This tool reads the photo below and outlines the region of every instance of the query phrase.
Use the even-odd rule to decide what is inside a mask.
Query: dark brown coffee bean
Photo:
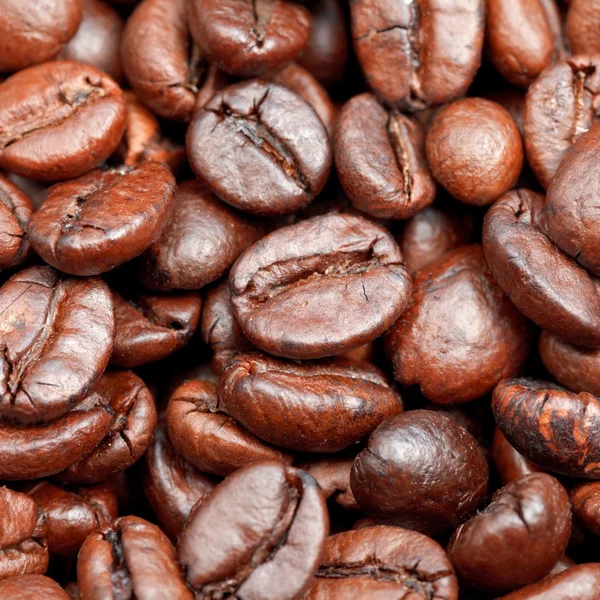
[[[524,116],[524,139],[528,161],[538,180],[544,188],[548,188],[561,161],[582,133],[588,131],[593,121],[597,120],[600,98],[600,72],[598,68],[600,61],[598,57],[581,55],[568,58],[547,68],[531,86],[526,97]]]
[[[179,540],[179,557],[186,572],[188,585],[201,597],[235,596],[242,598],[268,600],[290,600],[302,597],[320,563],[329,529],[327,510],[323,496],[315,480],[305,472],[274,462],[262,462],[239,469],[216,487],[211,495],[196,505]]]
[[[511,379],[500,382],[494,391],[492,405],[496,422],[511,445],[528,459],[547,470],[564,475],[586,479],[600,479],[600,400],[593,395],[583,392],[578,395],[548,383],[525,379]]]
[[[45,574],[49,560],[47,540],[47,527],[45,518],[36,501],[28,496],[5,487],[0,487],[0,580],[26,574]],[[8,600],[11,596],[3,596],[0,591],[0,597]]]
[[[152,289],[167,291],[175,288],[188,289],[199,289],[223,276],[242,252],[262,236],[262,227],[220,201],[200,182],[188,181],[178,186],[171,215],[159,239],[154,242],[143,255],[140,278],[143,284]]]
[[[36,423],[49,421],[64,414],[84,398],[105,369],[112,349],[114,333],[113,305],[108,287],[99,279],[82,279],[62,276],[51,267],[32,267],[21,271],[8,280],[0,289],[0,416],[23,423]]]
[[[496,492],[490,505],[457,529],[449,543],[448,553],[460,579],[467,584],[487,591],[499,593],[517,589],[537,581],[548,574],[563,554],[569,540],[571,528],[571,509],[568,496],[562,485],[551,476],[541,473],[533,473],[513,482]]]
[[[131,368],[162,359],[185,346],[194,333],[199,323],[202,306],[202,299],[199,293],[192,292],[164,295],[145,293],[133,293],[123,296],[117,292],[112,291],[115,311],[116,332],[111,364],[117,366]]]
[[[132,598],[149,599],[162,597],[174,600],[192,600],[193,594],[186,587],[182,577],[175,550],[163,532],[156,526],[136,516],[119,517],[108,529],[91,534],[84,543],[78,555],[77,570],[77,581],[81,597],[87,600],[103,600],[107,598]]]
[[[588,530],[596,535],[600,535],[600,482],[587,482],[579,485],[570,492],[570,499],[574,517]]]
[[[175,179],[167,166],[154,162],[147,162],[135,167],[119,167],[106,170],[94,170],[74,180],[56,185],[52,187],[44,204],[31,219],[29,231],[32,246],[45,261],[67,273],[82,275],[93,275],[105,272],[139,255],[157,240],[166,221],[175,195]]]
[[[516,124],[508,111],[496,103],[480,98],[467,98],[455,102],[444,108],[436,115],[428,132],[426,142],[427,158],[434,176],[453,197],[465,203],[480,206],[492,203],[517,182],[523,163],[523,147],[520,134]]]
[[[24,2],[17,0],[3,0],[0,4],[0,73],[13,72],[50,60],[58,54],[65,43],[74,36],[82,19],[83,9],[83,0],[55,0],[46,3]]]
[[[327,131],[312,107],[295,93],[279,85],[258,80],[251,80],[233,85],[218,93],[194,116],[187,133],[187,147],[190,164],[197,175],[224,201],[245,211],[263,215],[274,215],[291,213],[308,205],[324,187],[331,167],[332,155]]]
[[[502,484],[506,485],[523,477],[532,473],[540,471],[540,467],[533,464],[517,451],[507,440],[500,429],[496,426],[493,438],[492,455],[494,463]]]
[[[93,67],[69,61],[56,61],[42,64],[19,72],[0,84],[0,167],[32,179],[47,181],[55,181],[79,176],[107,159],[119,144],[125,125],[125,105],[123,93],[113,80]]]
[[[461,523],[475,511],[486,497],[488,485],[488,466],[484,454],[474,438],[462,427],[451,420],[433,411],[417,410],[390,417],[374,430],[365,449],[357,456],[351,474],[351,488],[360,507],[381,521],[433,535],[449,530]]]
[[[295,2],[284,0],[192,0],[189,4],[189,21],[191,32],[203,55],[220,69],[233,75],[244,76],[255,76],[274,69],[295,58],[308,41],[311,21],[310,13]]]
[[[0,173],[0,270],[14,267],[25,261],[31,253],[31,249],[27,232],[28,224],[34,208],[30,199],[10,180]]]
[[[433,202],[436,194],[436,185],[425,159],[425,136],[422,128],[416,120],[396,111],[389,111],[380,105],[372,94],[362,94],[350,100],[342,109],[338,118],[334,142],[336,168],[341,184],[356,208],[374,217],[398,219],[410,217]]]
[[[352,34],[356,53],[368,83],[380,99],[401,109],[417,110],[450,102],[465,93],[480,65],[484,31],[485,3],[481,0],[416,0],[408,2],[393,0],[351,0]]]
[[[191,380],[176,389],[171,397],[167,409],[166,418],[170,440],[177,451],[189,462],[201,471],[223,476],[227,476],[239,468],[251,463],[270,460],[286,463],[292,463],[291,455],[267,444],[242,427],[220,408],[217,397],[217,386],[209,381]]]
[[[528,354],[531,336],[527,321],[516,309],[495,281],[486,263],[481,246],[473,245],[460,247],[447,253],[418,272],[414,278],[414,291],[407,309],[392,327],[386,337],[386,348],[393,365],[395,378],[404,385],[419,385],[423,395],[432,401],[449,404],[471,401],[492,390],[501,379],[518,373]]]
[[[23,575],[25,576],[14,577],[0,581],[0,597],[12,600],[69,600],[69,595],[54,581],[48,577],[40,575]]]
[[[363,598],[404,598],[414,600],[458,600],[458,587],[453,568],[444,551],[436,542],[417,532],[394,527],[376,526],[354,531],[348,531],[331,536],[327,540],[323,559],[304,600],[359,600]]]
[[[596,54],[600,53],[600,41],[597,33],[600,26],[600,3],[596,0],[572,0],[570,6],[567,16],[566,31],[571,49],[574,54]]]
[[[229,279],[235,315],[246,336],[258,347],[274,355],[292,358],[317,358],[338,354],[357,347],[375,338],[389,328],[405,309],[411,290],[411,282],[399,249],[393,239],[386,230],[363,218],[340,214],[329,214],[303,221],[271,233],[245,252],[232,268]]]
[[[496,280],[519,310],[541,327],[574,343],[589,346],[600,346],[600,300],[598,293],[600,286],[597,281],[552,243],[545,233],[544,196],[521,188],[506,194],[492,206],[485,217],[483,229],[483,245],[487,262]]]

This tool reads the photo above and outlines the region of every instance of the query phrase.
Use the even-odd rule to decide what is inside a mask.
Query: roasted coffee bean
[[[125,127],[125,105],[123,92],[112,79],[93,67],[69,61],[54,61],[35,66],[15,74],[0,84],[0,167],[32,179],[50,181],[76,177],[103,162],[118,146]]]
[[[245,252],[232,268],[229,279],[235,315],[246,336],[258,347],[272,354],[292,358],[317,358],[338,354],[357,347],[375,338],[389,328],[406,307],[411,289],[411,282],[399,249],[386,230],[363,218],[340,214],[330,214],[303,221],[271,233]]]
[[[201,380],[191,380],[177,388],[171,397],[167,409],[166,418],[170,441],[178,452],[189,462],[203,472],[226,476],[243,466],[252,463],[269,460],[292,463],[291,455],[267,444],[242,427],[220,408],[217,396],[217,386],[209,381]]]
[[[45,574],[48,563],[47,527],[44,514],[35,500],[28,496],[5,487],[0,487],[0,580],[26,574]],[[0,591],[0,597],[8,600],[11,596],[3,596]]]
[[[210,476],[202,474],[176,452],[168,438],[164,420],[158,427],[152,443],[144,455],[144,470],[143,489],[147,500],[163,528],[172,538],[176,538],[181,531],[195,503],[201,498],[210,493],[216,484],[216,479]]]
[[[600,479],[600,400],[591,394],[583,392],[577,395],[552,384],[528,379],[511,379],[500,382],[494,391],[492,405],[496,422],[511,445],[528,459],[547,470],[564,475],[586,479]]]
[[[435,412],[423,410],[415,410],[389,418],[376,428],[370,436],[367,447],[356,457],[351,474],[351,489],[360,507],[380,521],[419,531],[433,536],[451,529],[464,521],[478,508],[487,494],[488,482],[488,467],[484,454],[474,438],[463,428],[451,420]]]
[[[19,0],[2,0],[0,4],[0,73],[17,71],[54,58],[61,50],[64,44],[74,36],[82,19],[83,11],[83,0],[54,0],[46,3],[26,2]]]
[[[508,442],[500,429],[496,427],[494,432],[492,450],[493,461],[503,486],[542,469],[529,461],[522,455]]]
[[[192,600],[194,594],[186,588],[178,563],[175,550],[163,532],[155,525],[135,516],[118,518],[110,527],[89,536],[79,552],[77,566],[77,581],[81,597],[86,600],[103,600],[107,598],[169,598],[173,600]]]
[[[208,497],[196,504],[179,540],[179,556],[186,573],[188,585],[195,591],[197,597],[220,597],[233,596],[266,600],[290,600],[301,597],[320,564],[329,528],[328,517],[324,498],[315,480],[305,472],[274,462],[262,462],[239,469],[216,487]]]
[[[545,473],[532,473],[498,490],[487,507],[458,528],[449,542],[448,553],[460,579],[467,584],[487,591],[499,593],[517,589],[537,581],[549,573],[566,549],[571,530],[571,509],[567,492],[557,480]]]
[[[600,89],[599,57],[581,55],[570,57],[547,68],[531,86],[526,97],[524,116],[524,140],[528,161],[537,178],[544,188],[548,188],[560,163],[580,135],[586,132],[597,118]]]
[[[414,600],[458,600],[458,587],[453,568],[444,551],[436,542],[417,532],[387,526],[374,526],[355,531],[348,531],[331,536],[327,539],[324,557],[308,592],[302,597],[306,600],[358,600],[364,598],[404,598]]]
[[[578,522],[582,524],[587,529],[596,535],[600,535],[600,482],[588,482],[579,485],[570,492],[570,499],[574,516]]]
[[[279,85],[258,80],[251,80],[233,85],[218,93],[201,109],[196,113],[188,130],[187,139],[188,157],[193,170],[222,200],[245,211],[263,215],[274,215],[291,213],[308,205],[324,187],[330,170],[332,158],[331,147],[325,126],[308,103],[293,92]]]
[[[166,295],[146,293],[134,293],[122,295],[113,290],[115,313],[116,332],[113,353],[110,361],[112,365],[129,368],[143,365],[150,362],[162,359],[185,346],[194,333],[199,323],[202,306],[202,299],[199,293],[191,292]]]
[[[140,277],[143,284],[152,289],[167,291],[175,288],[188,289],[199,289],[223,276],[242,252],[261,237],[262,229],[256,222],[250,222],[248,218],[223,203],[200,182],[188,181],[178,186],[171,215],[159,239],[154,242],[143,255]]]
[[[0,597],[12,600],[69,600],[69,595],[54,581],[48,577],[40,575],[22,575],[24,576],[13,577],[0,581]]]
[[[501,379],[517,374],[527,357],[531,335],[527,321],[515,308],[496,282],[487,265],[480,245],[460,247],[447,253],[418,272],[414,278],[414,291],[407,309],[392,327],[386,337],[386,348],[393,365],[395,378],[404,385],[419,385],[423,395],[430,400],[445,404],[454,404],[473,400],[492,390]]]
[[[190,38],[185,0],[146,0],[139,5],[128,20],[123,33],[121,51],[124,71],[131,86],[138,97],[159,116],[170,119],[189,121],[196,102],[203,105],[222,84],[222,79],[215,69],[203,61],[198,48]]]
[[[169,169],[164,165],[154,162],[145,162],[136,167],[120,167],[103,170],[94,170],[74,180],[56,185],[51,188],[44,204],[31,219],[29,233],[32,245],[38,254],[48,263],[65,272],[78,275],[93,275],[105,272],[139,255],[158,239],[167,220],[175,194],[175,180]]]
[[[12,276],[0,289],[0,416],[22,423],[36,423],[49,421],[64,414],[84,398],[105,369],[112,349],[114,333],[113,305],[108,287],[101,280],[65,277],[49,267],[30,267]]]
[[[338,118],[334,142],[336,168],[342,186],[356,208],[374,217],[398,219],[410,217],[433,202],[436,194],[436,185],[425,159],[425,134],[417,120],[396,111],[389,111],[379,104],[373,94],[361,94],[350,100],[342,109]]]
[[[496,280],[519,310],[538,325],[573,343],[589,346],[600,346],[600,303],[598,282],[553,244],[545,232],[544,197],[534,192],[521,189],[506,194],[492,206],[485,217],[483,229],[483,244],[486,260]]]
[[[0,270],[14,267],[25,261],[31,253],[31,249],[27,232],[28,224],[34,208],[32,203],[25,193],[21,191],[19,187],[0,173]]]
[[[368,83],[379,98],[388,104],[413,111],[450,102],[465,93],[480,65],[484,33],[485,2],[480,0],[412,0],[406,3],[395,0],[351,0],[352,34],[356,53]]]
[[[350,485],[350,474],[354,460],[353,457],[344,458],[328,457],[323,457],[304,463],[299,464],[298,467],[313,476],[321,488],[324,495],[325,499],[333,501],[344,509],[351,510],[359,510],[359,507],[352,493]]]
[[[210,62],[229,74],[248,77],[257,75],[274,69],[295,58],[306,44],[310,34],[311,17],[309,12],[295,2],[286,0],[190,0],[188,13],[191,32],[202,53]]]
[[[570,6],[567,16],[566,31],[571,49],[574,54],[596,54],[600,53],[600,41],[597,34],[600,23],[600,3],[596,0],[572,0]]]
[[[465,203],[480,206],[492,203],[517,182],[523,163],[523,147],[520,134],[516,124],[508,111],[498,104],[482,98],[467,98],[455,102],[442,109],[435,117],[427,134],[426,143],[427,158],[434,176],[453,197]]]

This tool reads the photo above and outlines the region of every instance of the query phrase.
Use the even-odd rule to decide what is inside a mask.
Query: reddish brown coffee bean
[[[179,540],[179,557],[186,572],[188,585],[200,596],[234,595],[243,598],[260,598],[264,600],[289,600],[302,597],[320,563],[329,527],[326,505],[319,487],[314,479],[305,472],[274,462],[262,462],[239,469],[216,487],[210,496],[196,505]]]
[[[28,496],[5,487],[0,487],[0,580],[26,574],[45,574],[49,559],[47,540],[47,527],[45,518],[36,501]],[[0,596],[8,600],[9,596]]]
[[[108,529],[91,534],[84,543],[78,555],[77,570],[77,581],[81,597],[87,600],[103,600],[107,598],[156,598],[160,596],[174,600],[192,600],[193,594],[188,590],[183,581],[175,550],[163,532],[155,525],[135,516],[120,517]]]
[[[496,422],[511,445],[532,462],[550,471],[569,476],[590,479],[600,478],[600,400],[593,395],[583,392],[577,395],[549,383],[526,379],[510,379],[500,382],[494,391],[492,405]]]
[[[480,98],[468,98],[455,102],[441,110],[434,119],[427,135],[426,144],[427,158],[434,176],[445,189],[455,198],[466,203],[480,206],[490,204],[515,184],[520,174],[523,162],[523,147],[520,134],[515,122],[508,111],[496,103]]]
[[[123,92],[113,80],[93,67],[69,61],[56,61],[42,64],[19,72],[0,84],[0,167],[29,178],[45,181],[55,181],[79,176],[107,159],[119,144],[125,126],[125,106]]]
[[[202,306],[202,299],[199,293],[190,292],[177,294],[163,295],[144,293],[134,293],[123,295],[112,291],[115,313],[116,332],[111,364],[117,366],[131,368],[162,359],[185,346],[194,333],[199,323]]]
[[[177,388],[171,397],[167,409],[166,418],[170,441],[178,452],[189,462],[201,471],[218,475],[225,476],[248,464],[268,460],[272,460],[284,463],[292,463],[291,455],[267,444],[242,427],[220,408],[217,397],[217,386],[209,381],[192,380]]]
[[[46,3],[24,2],[17,0],[3,0],[0,4],[0,73],[13,72],[50,60],[58,54],[65,43],[74,36],[82,19],[83,9],[83,0],[55,0]]]
[[[31,249],[27,232],[28,223],[34,208],[30,199],[10,180],[0,173],[0,270],[14,267],[25,261],[31,253]]]
[[[348,510],[358,510],[360,509],[352,493],[350,485],[350,474],[354,460],[353,457],[345,458],[326,457],[313,460],[309,462],[299,464],[298,467],[312,475],[320,486],[326,500],[332,500],[341,507]]]
[[[192,0],[189,4],[189,23],[192,34],[202,53],[210,62],[229,74],[247,77],[254,76],[274,69],[295,58],[308,41],[311,21],[310,13],[303,7],[287,0]]]
[[[199,289],[223,276],[242,252],[262,236],[262,227],[223,203],[200,182],[188,181],[178,186],[171,215],[159,239],[154,242],[143,255],[140,278],[143,284],[152,289],[167,291],[175,288],[190,289]]]
[[[555,246],[545,233],[544,197],[534,192],[521,189],[506,194],[492,206],[485,217],[483,229],[483,245],[487,262],[496,280],[519,310],[539,326],[574,343],[590,346],[600,346],[600,301],[597,281]]]
[[[219,404],[237,421],[258,437],[274,445],[302,452],[337,452],[355,443],[368,434],[385,419],[402,411],[403,406],[400,396],[390,388],[384,375],[375,367],[365,364],[299,364],[258,354],[243,354],[237,356],[223,373],[219,387]]]
[[[570,499],[574,517],[588,530],[596,535],[600,535],[600,482],[587,482],[579,485],[570,492]]]
[[[348,531],[331,536],[327,540],[323,559],[309,590],[303,598],[307,600],[358,600],[362,598],[402,598],[418,600],[434,599],[445,600],[458,600],[458,587],[453,568],[444,551],[436,542],[417,532],[394,527],[376,526],[354,531]]]
[[[103,170],[99,169],[91,171],[75,180],[58,184],[52,187],[45,202],[31,220],[29,231],[32,246],[45,261],[67,273],[82,275],[100,274],[136,257],[157,240],[166,221],[175,195],[175,179],[167,166],[154,162],[147,162],[135,167],[120,167]]]
[[[517,373],[527,357],[531,335],[526,319],[518,312],[495,281],[486,263],[481,246],[473,245],[453,249],[415,274],[413,295],[407,309],[392,327],[386,337],[386,348],[393,365],[395,378],[404,385],[419,385],[424,396],[432,401],[449,404],[471,401],[492,390],[501,379]]]
[[[411,291],[411,282],[399,249],[386,230],[363,218],[341,214],[330,214],[303,221],[271,233],[245,252],[232,268],[229,279],[235,315],[246,336],[258,347],[272,354],[292,358],[317,358],[338,354],[357,347],[375,338],[389,328],[404,310]]]
[[[598,30],[600,26],[600,20],[599,16],[600,4],[597,0],[572,0],[567,16],[566,31],[571,49],[574,54],[596,54],[600,53],[600,41],[598,38]]]
[[[21,271],[9,279],[0,289],[0,413],[3,417],[23,423],[46,422],[61,416],[85,397],[106,367],[113,346],[114,326],[113,306],[108,287],[99,279],[82,279],[63,276],[50,267],[32,267]]]
[[[568,496],[562,485],[551,476],[541,473],[533,473],[513,482],[497,491],[490,504],[481,512],[459,527],[449,541],[448,554],[460,579],[467,584],[487,591],[499,593],[517,589],[539,580],[550,572],[565,550],[571,533],[571,510]]]
[[[340,112],[337,122],[334,143],[336,169],[342,186],[356,208],[374,217],[399,219],[410,217],[433,202],[436,194],[436,185],[425,159],[425,133],[416,120],[396,111],[389,111],[379,104],[373,94],[361,94],[348,101]]]
[[[48,577],[40,575],[23,575],[25,576],[13,577],[0,581],[0,597],[6,598],[12,600],[69,600],[69,595],[54,581]]]
[[[484,454],[474,438],[462,427],[451,420],[433,411],[415,410],[391,417],[376,428],[370,436],[367,447],[356,457],[351,474],[351,489],[360,507],[378,520],[419,531],[433,536],[457,526],[472,514],[486,497],[488,484],[488,466]]]
[[[494,432],[492,450],[493,461],[501,481],[504,486],[534,472],[541,471],[540,467],[533,464],[517,451],[507,440],[500,429],[496,427]]]

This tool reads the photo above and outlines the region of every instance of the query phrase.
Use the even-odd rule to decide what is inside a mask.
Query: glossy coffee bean
[[[162,359],[185,346],[194,333],[199,323],[202,306],[202,299],[199,293],[192,292],[171,294],[129,293],[122,295],[113,290],[116,330],[113,353],[110,361],[112,365],[131,368]]]
[[[49,191],[47,199],[31,220],[29,233],[32,245],[38,254],[48,263],[65,272],[78,275],[93,275],[105,272],[139,255],[158,238],[167,220],[175,194],[175,180],[169,169],[164,165],[154,162],[147,162],[135,167],[120,167],[103,170],[99,169],[91,171],[79,178],[53,186]]]
[[[598,54],[600,51],[600,42],[597,35],[598,28],[600,25],[600,3],[596,0],[572,0],[567,16],[566,29],[570,47],[574,54]]]
[[[324,498],[315,480],[305,472],[274,462],[262,462],[239,469],[216,487],[210,496],[196,505],[179,539],[179,557],[187,576],[188,585],[201,597],[233,595],[242,598],[260,598],[264,600],[290,600],[301,597],[320,564],[329,528],[328,517]],[[247,502],[247,497],[252,497],[252,503]]]
[[[547,68],[531,86],[526,97],[524,116],[524,139],[528,161],[538,180],[544,188],[548,188],[559,165],[577,139],[586,132],[597,118],[600,89],[599,57],[580,55],[567,58]]]
[[[586,479],[600,479],[600,400],[593,395],[583,392],[578,395],[548,383],[527,379],[511,379],[500,382],[494,391],[492,405],[496,422],[509,442],[528,459],[547,470],[564,475]]]
[[[12,600],[69,600],[69,595],[54,581],[48,577],[40,575],[22,575],[24,576],[13,577],[0,581],[0,596]]]
[[[389,386],[384,375],[376,368],[367,364],[299,364],[258,354],[241,354],[224,370],[219,387],[219,404],[237,421],[261,439],[278,446],[302,452],[337,452],[355,443],[368,434],[385,419],[402,411],[402,400]]]
[[[481,0],[417,0],[406,3],[393,0],[351,0],[352,33],[355,50],[367,81],[377,96],[386,103],[413,111],[449,102],[463,95],[469,86],[480,64],[484,30],[485,3]]]
[[[110,527],[89,536],[79,552],[77,566],[77,581],[81,597],[87,600],[103,600],[107,598],[158,598],[159,592],[162,597],[174,600],[192,600],[193,594],[188,590],[183,581],[175,550],[163,532],[155,525],[135,516],[117,518]]]
[[[177,388],[169,400],[166,416],[169,438],[176,450],[189,462],[203,472],[226,476],[245,465],[266,460],[272,460],[284,463],[292,463],[291,455],[267,444],[253,435],[229,416],[219,404],[217,396],[217,386],[209,381],[201,380],[191,380]]]
[[[529,461],[512,446],[505,437],[500,429],[496,427],[494,432],[492,450],[492,458],[502,484],[506,485],[530,474],[541,470],[540,468]]]
[[[370,436],[367,447],[357,456],[351,474],[351,489],[361,508],[381,521],[419,531],[433,536],[451,529],[461,523],[477,509],[487,495],[488,479],[488,467],[484,454],[473,437],[463,428],[444,416],[431,411],[417,410],[394,416],[382,423]]]
[[[526,359],[529,350],[530,332],[526,319],[518,312],[496,282],[487,265],[480,245],[458,247],[417,272],[414,278],[414,291],[408,307],[390,330],[386,338],[386,351],[392,362],[396,379],[404,385],[419,385],[423,395],[432,401],[449,404],[471,401],[492,390],[502,378],[516,374]]]
[[[0,416],[22,423],[35,423],[46,422],[61,416],[84,398],[105,369],[112,349],[114,333],[113,305],[108,287],[101,280],[66,277],[49,267],[30,267],[14,275],[0,289]]]
[[[188,158],[194,171],[222,200],[245,211],[262,215],[274,215],[291,213],[308,205],[322,190],[329,174],[332,159],[330,143],[325,127],[309,104],[293,92],[279,85],[256,80],[251,80],[233,85],[218,93],[194,116],[187,133]]]
[[[14,267],[25,261],[32,251],[27,233],[28,224],[34,208],[32,203],[25,193],[21,191],[19,187],[6,177],[0,173],[0,270]]]
[[[0,580],[26,574],[45,574],[48,563],[47,527],[45,518],[36,501],[28,496],[5,487],[0,487]],[[9,596],[0,596],[8,600]]]
[[[42,64],[19,72],[0,84],[0,167],[26,177],[38,180],[51,181],[76,177],[101,163],[116,149],[123,133],[125,122],[125,106],[123,92],[112,79],[93,67],[69,61],[56,61]]]
[[[303,221],[271,233],[244,253],[231,270],[229,279],[235,315],[246,336],[258,347],[272,354],[292,358],[317,358],[338,354],[357,347],[375,338],[389,328],[404,310],[411,291],[411,282],[399,249],[386,230],[363,218],[340,214],[330,214]],[[290,322],[289,315],[296,315]]]
[[[482,98],[467,98],[455,102],[442,109],[435,117],[428,132],[426,142],[427,158],[434,176],[453,197],[465,203],[480,206],[490,204],[515,185],[523,165],[523,146],[518,128],[510,113],[500,105]]]
[[[579,485],[572,490],[570,494],[570,499],[574,516],[578,522],[595,535],[600,535],[600,482],[588,482]]]
[[[46,3],[28,2],[17,0],[3,0],[0,4],[0,73],[13,72],[50,60],[56,56],[62,48],[75,34],[82,19],[83,11],[83,0],[54,0]]]
[[[333,501],[338,505],[347,510],[359,510],[359,507],[352,493],[350,485],[350,474],[354,460],[354,457],[323,457],[299,464],[298,467],[313,476],[319,485],[326,500]]]
[[[460,579],[468,585],[492,592],[500,593],[516,589],[537,581],[549,573],[566,549],[571,529],[571,510],[568,495],[560,483],[551,476],[541,473],[533,473],[513,482],[497,491],[489,505],[485,509],[458,528],[449,543],[448,553]]]
[[[189,4],[189,21],[191,32],[203,55],[221,70],[233,75],[248,77],[257,75],[274,69],[295,58],[308,41],[311,21],[310,14],[306,9],[293,1],[285,0],[192,0]]]
[[[486,260],[495,278],[511,300],[522,313],[541,327],[573,343],[594,347],[600,345],[600,301],[597,281],[553,244],[545,232],[544,197],[532,191],[521,189],[506,194],[492,206],[485,217],[483,229],[483,244]]]
[[[330,536],[327,540],[323,559],[309,590],[303,598],[307,600],[358,600],[362,598],[409,598],[416,600],[432,598],[443,600],[458,600],[458,587],[453,568],[444,551],[436,542],[417,532],[394,527],[376,526],[354,531],[348,531]]]
[[[425,135],[421,126],[415,119],[396,111],[389,111],[379,104],[373,94],[361,94],[348,101],[339,114],[334,141],[336,169],[342,186],[356,208],[374,217],[398,219],[410,217],[432,203],[436,194],[436,185],[425,159]]]
[[[175,288],[186,289],[199,289],[223,276],[242,252],[262,236],[262,227],[220,201],[207,187],[197,181],[188,181],[178,186],[172,212],[161,235],[143,255],[140,278],[143,284],[152,289],[167,291]]]

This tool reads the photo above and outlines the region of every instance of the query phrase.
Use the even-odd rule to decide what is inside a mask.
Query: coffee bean
[[[598,27],[600,26],[600,3],[596,0],[571,0],[570,7],[567,15],[566,30],[570,47],[574,54],[598,54],[600,51],[600,45],[597,36]]]
[[[0,174],[0,269],[12,268],[24,262],[30,254],[31,249],[27,232],[28,224],[34,208],[30,199],[12,181]]]
[[[34,599],[55,600],[69,600],[67,593],[54,581],[48,577],[37,575],[22,575],[24,576],[13,577],[0,581],[0,597],[10,598],[12,600],[30,600]]]
[[[588,482],[579,485],[572,490],[570,494],[570,499],[573,511],[574,518],[588,530],[596,535],[600,535],[600,482]]]
[[[492,452],[494,464],[502,482],[505,485],[522,478],[532,473],[540,471],[541,469],[529,461],[512,446],[505,437],[500,429],[496,427],[494,432]]]

